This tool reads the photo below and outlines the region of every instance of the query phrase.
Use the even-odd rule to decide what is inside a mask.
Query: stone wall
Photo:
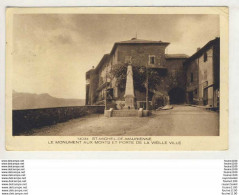
[[[92,71],[90,78],[90,85],[89,94],[90,104],[92,105],[96,102],[97,98],[98,92],[96,91],[98,86],[99,74],[94,71]]]
[[[167,59],[166,63],[167,71],[165,75],[162,78],[160,85],[160,89],[166,92],[169,92],[171,89],[176,88],[181,88],[185,90],[185,86],[186,82],[185,74],[183,66],[185,59]]]
[[[149,55],[151,55],[155,56],[155,65],[158,66],[165,66],[166,62],[164,54],[165,54],[165,45],[149,45],[151,44],[147,45],[141,46],[140,47],[137,45],[122,45],[118,46],[118,59],[117,63],[125,63],[125,60],[126,56],[131,56],[132,58],[132,64],[142,66],[147,66],[145,65],[149,63]]]
[[[66,107],[48,108],[38,109],[18,110],[14,110],[12,111],[12,115],[13,135],[18,135],[24,132],[28,132],[32,129],[35,128],[39,128],[44,126],[53,125],[57,123],[68,121],[68,120],[81,117],[87,115],[95,113],[103,114],[104,112],[104,106],[77,106],[73,107]]]
[[[186,71],[185,69],[186,73],[186,88],[187,92],[193,91],[194,90],[198,88],[198,84],[199,80],[198,75],[198,59],[196,59],[190,62],[190,63],[185,65]],[[193,77],[193,81],[191,81],[191,77]]]
[[[178,88],[185,92],[185,86],[186,82],[184,69],[183,64],[186,59],[180,58],[165,58],[165,45],[146,45],[142,46],[134,45],[121,45],[117,47],[118,56],[118,63],[124,63],[126,56],[132,56],[132,65],[146,66],[149,60],[149,55],[155,55],[155,65],[159,67],[163,67],[166,69],[161,69],[160,75],[161,79],[158,85],[157,90],[167,95],[172,89]],[[140,92],[135,89],[135,96],[137,101],[145,101],[146,97],[145,96],[146,92]],[[124,97],[124,92],[118,92],[118,100],[124,100],[123,95]],[[151,100],[153,94],[149,94],[149,99]]]

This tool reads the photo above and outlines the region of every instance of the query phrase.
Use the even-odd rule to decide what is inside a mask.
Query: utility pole
[[[149,110],[149,104],[148,91],[149,91],[148,88],[149,87],[148,84],[149,84],[148,77],[148,64],[146,64],[146,110]]]

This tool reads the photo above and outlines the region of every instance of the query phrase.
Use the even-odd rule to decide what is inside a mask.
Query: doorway
[[[189,104],[193,104],[193,91],[192,91],[188,93],[188,98]]]
[[[204,105],[208,105],[208,88],[204,88],[203,93],[203,103]]]

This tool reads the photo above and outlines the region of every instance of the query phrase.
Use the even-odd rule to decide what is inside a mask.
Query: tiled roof
[[[185,59],[189,57],[188,55],[184,54],[165,54],[165,58],[168,59]]]
[[[166,42],[158,41],[145,40],[134,38],[133,38],[130,40],[118,42],[115,42],[112,49],[110,54],[114,53],[115,50],[118,45],[131,44],[158,44],[167,46],[171,43]]]
[[[167,42],[158,41],[144,40],[135,38],[131,38],[133,39],[125,41],[116,42],[116,44],[127,44],[136,43],[140,44],[149,43],[147,44],[154,43],[165,43]]]

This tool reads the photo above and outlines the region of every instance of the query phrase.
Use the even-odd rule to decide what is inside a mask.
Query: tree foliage
[[[140,66],[132,64],[133,71],[133,75],[134,85],[135,89],[140,91],[143,92],[146,90],[146,78],[147,71],[145,66]],[[114,78],[116,78],[117,84],[120,89],[125,89],[127,74],[127,70],[128,64],[126,63],[122,64],[117,64],[112,67],[111,73]],[[160,71],[157,69],[148,68],[148,74],[149,90],[153,91],[154,90],[155,90],[157,85],[159,85],[160,81]]]

